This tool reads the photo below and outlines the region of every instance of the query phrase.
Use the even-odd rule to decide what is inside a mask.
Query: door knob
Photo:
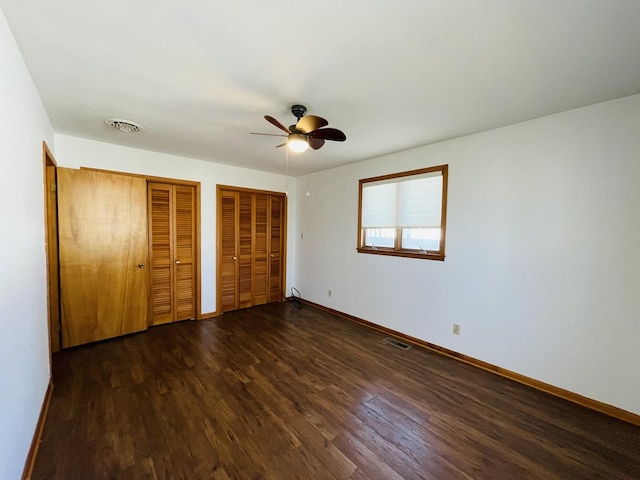
[[[175,262],[176,264],[180,264],[182,262],[180,260],[176,260]]]
[[[145,264],[141,262],[141,263],[138,264],[138,268],[142,268],[140,269],[144,268]]]
[[[237,257],[235,256],[232,257],[233,260],[237,260]]]
[[[274,256],[274,254],[270,254],[270,257],[273,258]]]

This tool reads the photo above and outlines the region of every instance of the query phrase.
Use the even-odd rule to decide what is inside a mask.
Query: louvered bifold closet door
[[[284,232],[286,224],[286,210],[285,195],[268,192],[218,186],[218,297],[219,313],[283,300],[284,267]]]
[[[195,238],[196,234],[195,227],[195,187],[175,185],[174,190],[174,271],[174,292],[175,320],[182,320],[194,318],[196,313],[195,296],[195,267],[196,247]]]
[[[149,183],[148,192],[150,244],[151,282],[151,324],[156,325],[195,317],[195,270],[196,244],[195,213],[196,209],[195,188],[190,186],[174,185],[158,183]]]
[[[148,184],[148,194],[150,245],[151,324],[156,325],[173,321],[174,315],[173,307],[174,303],[173,295],[174,271],[172,262],[173,194],[171,185],[152,183]]]
[[[278,196],[270,196],[269,229],[270,234],[269,243],[269,302],[279,302],[284,296],[282,290],[283,271],[284,233],[284,197]]]
[[[234,310],[238,308],[238,288],[237,284],[238,272],[237,251],[238,229],[238,194],[234,192],[223,191],[219,191],[218,200],[219,218],[218,222],[219,234],[219,263],[219,308],[220,312]]]
[[[254,246],[253,267],[253,305],[259,305],[268,303],[268,270],[269,266],[268,261],[269,256],[268,230],[269,196],[265,194],[255,194],[255,201],[254,226],[253,242]]]
[[[239,195],[239,226],[238,259],[239,263],[238,270],[239,308],[244,308],[252,306],[253,296],[252,298],[253,287],[252,283],[253,237],[253,228],[252,224],[253,216],[253,195],[249,193],[241,193]]]

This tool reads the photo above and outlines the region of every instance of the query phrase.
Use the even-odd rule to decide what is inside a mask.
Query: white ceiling
[[[287,126],[295,122],[289,108],[292,103],[304,103],[312,114],[322,116],[348,136],[345,143],[327,142],[321,150],[290,156],[288,174],[299,175],[640,92],[640,0],[326,0],[319,2],[284,0],[257,1],[140,0],[99,2],[83,0],[0,0],[0,7],[7,18],[57,133],[285,174],[285,148],[273,148],[282,141],[277,137],[248,135],[252,132],[280,133],[262,117],[269,113]],[[143,124],[144,130],[137,134],[125,134],[105,125],[106,118],[121,118]]]

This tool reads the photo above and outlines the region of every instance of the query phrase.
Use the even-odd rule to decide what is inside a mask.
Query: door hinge
[[[50,191],[53,192],[57,192],[57,186],[55,182],[52,182],[50,185]]]

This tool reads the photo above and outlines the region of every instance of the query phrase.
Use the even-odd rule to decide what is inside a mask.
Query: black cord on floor
[[[295,287],[291,287],[291,296],[286,298],[294,307],[298,309],[302,309],[302,303],[300,300],[301,298],[300,293]]]

